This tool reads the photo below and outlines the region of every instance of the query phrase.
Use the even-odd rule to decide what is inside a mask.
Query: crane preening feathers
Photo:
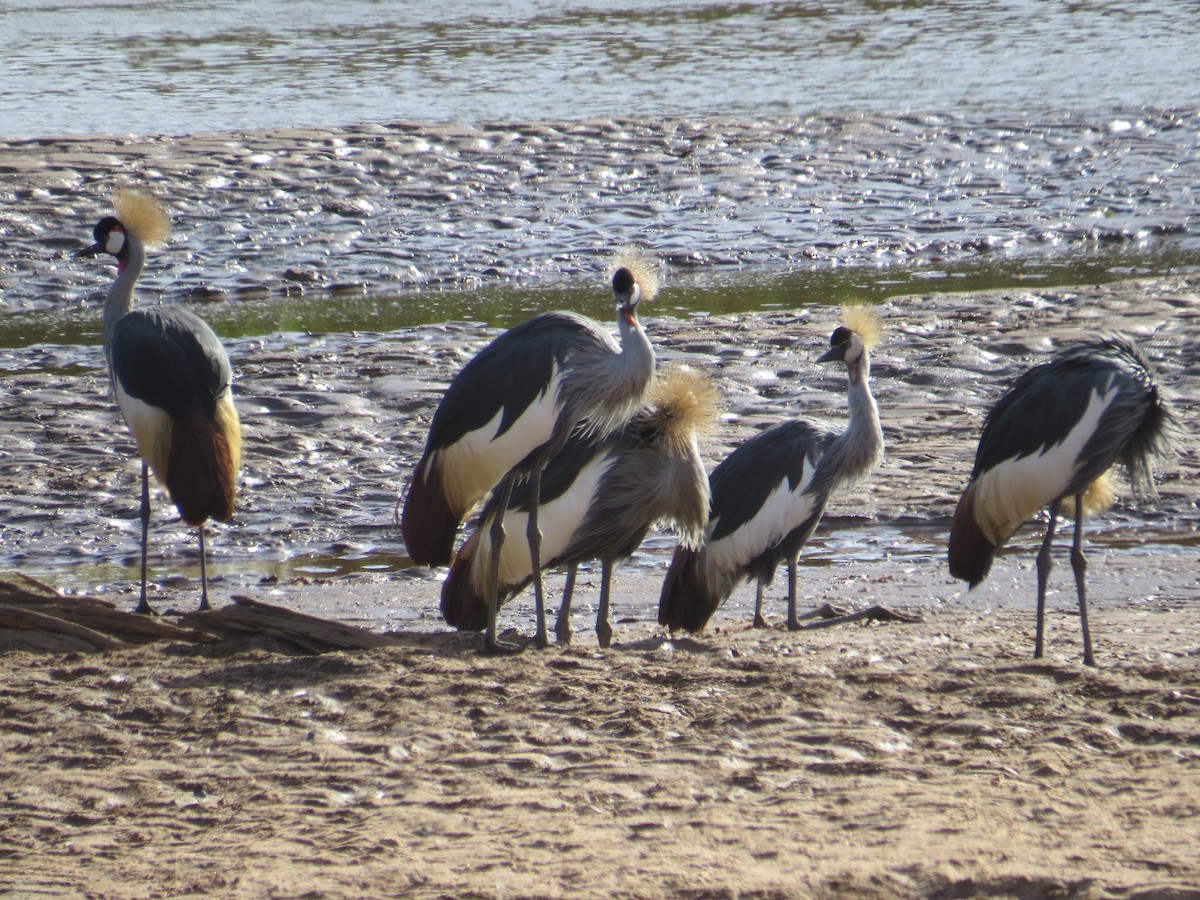
[[[1095,665],[1086,608],[1086,561],[1082,548],[1083,517],[1103,511],[1115,498],[1107,475],[1115,465],[1122,464],[1137,495],[1150,498],[1155,494],[1151,458],[1167,449],[1177,425],[1176,415],[1159,388],[1150,362],[1130,337],[1116,335],[1074,346],[1022,374],[986,415],[970,482],[957,504],[949,541],[949,572],[974,587],[986,578],[996,553],[1024,523],[1045,506],[1050,516],[1038,560],[1036,658],[1043,656],[1046,585],[1052,565],[1051,547],[1061,503],[1073,499],[1075,528],[1071,559],[1076,582],[1081,620],[1084,664]]]
[[[596,629],[600,647],[610,646],[609,603],[612,569],[636,550],[653,525],[674,527],[684,544],[694,546],[702,536],[708,513],[708,480],[698,448],[698,437],[711,427],[716,410],[716,392],[707,378],[694,369],[679,367],[658,375],[648,390],[646,404],[621,431],[602,437],[592,433],[576,433],[543,469],[539,517],[547,532],[543,549],[549,565],[573,566],[598,557],[603,565]],[[442,613],[448,623],[460,629],[477,630],[487,625],[486,580],[493,552],[490,536],[492,518],[500,512],[495,497],[483,509],[478,526],[458,552],[442,590]],[[522,542],[504,542],[500,552],[501,603],[518,594],[531,580],[530,556]],[[506,513],[507,527],[517,527],[529,517],[531,494],[527,481],[514,488]],[[569,644],[571,636],[569,617],[574,578],[569,576],[555,627],[559,643]]]
[[[620,342],[593,320],[566,311],[540,314],[501,334],[471,359],[451,382],[432,420],[423,456],[416,466],[404,500],[400,526],[408,553],[418,565],[444,565],[450,562],[458,528],[472,508],[493,490],[500,508],[504,508],[517,480],[530,479],[531,511],[526,532],[532,566],[537,621],[536,640],[539,646],[548,645],[541,580],[541,533],[538,521],[541,470],[579,427],[600,437],[620,430],[642,405],[643,394],[654,373],[655,353],[637,317],[639,303],[652,300],[657,288],[657,269],[644,254],[620,253],[609,268]],[[491,572],[484,648],[495,652],[506,649],[496,641],[495,618],[499,602],[499,572]],[[493,545],[504,543],[504,515],[493,516]]]
[[[109,292],[103,314],[103,346],[116,399],[137,444],[142,461],[142,530],[141,591],[137,612],[153,613],[147,598],[146,567],[150,506],[148,468],[167,491],[185,522],[198,528],[201,565],[201,609],[209,609],[203,527],[208,517],[226,521],[232,516],[241,450],[240,422],[231,395],[232,373],[228,357],[217,336],[203,320],[183,307],[157,305],[135,309],[134,286],[144,267],[147,246],[163,242],[169,234],[169,219],[163,207],[148,193],[118,189],[113,198],[115,216],[105,216],[94,228],[95,243],[74,255],[84,258],[106,253],[116,258],[119,273]]]
[[[832,333],[829,349],[817,362],[841,362],[846,366],[850,415],[846,429],[840,432],[823,423],[802,419],[787,421],[760,433],[735,449],[712,473],[710,514],[705,539],[700,547],[681,546],[675,551],[660,597],[659,622],[673,630],[702,631],[714,612],[744,578],[756,579],[755,626],[766,625],[762,612],[763,589],[770,584],[779,563],[786,562],[788,575],[788,628],[797,630],[796,563],[801,550],[819,522],[831,493],[840,486],[863,479],[874,470],[883,453],[883,437],[876,404],[869,390],[869,349],[878,341],[879,325],[875,315],[866,307],[851,307],[844,312],[844,323]]]

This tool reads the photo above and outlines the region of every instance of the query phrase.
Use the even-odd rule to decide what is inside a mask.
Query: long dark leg
[[[570,621],[570,612],[577,572],[577,564],[572,564],[568,567],[564,586],[562,600],[556,622],[555,634],[557,642],[564,645],[570,645],[573,634]]]
[[[797,563],[796,558],[788,558],[787,563],[788,593],[788,609],[787,628],[792,631],[801,630],[803,626],[800,623],[797,612]]]
[[[598,643],[601,648],[606,648],[610,646],[613,633],[609,619],[610,607],[610,591],[612,571],[612,565],[610,561],[602,560],[602,568],[599,607],[597,612],[596,629]]]
[[[135,608],[135,613],[150,615],[157,615],[147,600],[147,568],[148,534],[151,511],[149,488],[149,477],[148,466],[143,460],[142,467],[142,492],[140,514],[142,527],[141,550],[141,584],[139,605]]]
[[[204,526],[201,524],[198,528],[201,572],[202,590],[202,596],[200,606],[200,611],[207,611],[211,609],[208,597],[207,587],[206,558],[204,530]]]
[[[541,649],[549,645],[544,602],[544,592],[540,561],[541,535],[538,518],[540,502],[540,485],[541,467],[532,474],[531,489],[531,512],[528,520],[527,533],[531,563],[531,577],[533,582],[535,603],[535,643]]]
[[[1082,547],[1083,521],[1083,497],[1081,493],[1075,497],[1075,531],[1071,559],[1076,582],[1082,631],[1083,649],[1083,660],[1085,665],[1094,667],[1096,664],[1094,658],[1087,613],[1085,584],[1087,564]]]
[[[486,653],[511,653],[519,649],[499,642],[497,638],[497,621],[499,602],[499,576],[501,552],[505,537],[504,520],[513,488],[514,477],[511,473],[505,477],[500,486],[496,511],[489,533],[492,555],[489,562],[486,599],[488,615],[482,650]]]
[[[762,579],[756,579],[756,595],[753,627],[758,628],[765,628],[769,627],[762,611],[764,590],[764,583]]]
[[[1053,565],[1051,547],[1061,501],[1056,499],[1049,506],[1049,519],[1044,540],[1037,558],[1037,616],[1034,658],[1043,657],[1044,641],[1044,624],[1045,602],[1048,578]]]

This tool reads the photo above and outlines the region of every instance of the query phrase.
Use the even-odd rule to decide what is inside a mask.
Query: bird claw
[[[522,653],[525,648],[523,644],[518,644],[501,641],[494,637],[485,635],[480,646],[480,653],[484,655],[493,656],[512,656]]]

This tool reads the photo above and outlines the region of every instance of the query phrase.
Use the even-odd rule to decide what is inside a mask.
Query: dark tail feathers
[[[675,552],[661,591],[658,618],[660,625],[665,625],[672,631],[683,629],[693,633],[701,632],[724,598],[710,584],[704,563],[703,549],[689,549],[679,545]]]
[[[487,625],[487,599],[475,589],[472,571],[472,564],[479,545],[481,532],[477,531],[464,544],[456,556],[442,587],[441,600],[441,612],[445,621],[454,628],[465,631],[482,631]]]
[[[960,499],[956,509],[950,534],[948,556],[950,573],[954,577],[968,581],[972,589],[987,578],[997,547],[986,538],[976,519],[974,508],[974,486],[970,485]]]
[[[451,508],[442,485],[440,469],[426,457],[421,460],[414,471],[401,515],[401,531],[408,554],[419,565],[437,566],[450,564],[455,538],[462,515]]]
[[[223,522],[231,517],[234,509],[237,468],[235,441],[240,441],[240,436],[226,433],[225,426],[205,415],[197,401],[186,416],[173,422],[165,483],[169,494],[185,522],[194,526],[202,525],[209,516]]]

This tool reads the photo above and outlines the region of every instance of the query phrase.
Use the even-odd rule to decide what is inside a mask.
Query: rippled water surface
[[[8,0],[1,8],[0,137],[97,132],[169,133],[406,120],[461,123],[574,119],[593,116],[760,116],[852,111],[1020,113],[1067,109],[1194,105],[1200,97],[1200,20],[1193,2],[1097,2],[864,0],[841,2],[655,2],[651,0],[519,0],[387,3],[370,0],[178,0]]]

